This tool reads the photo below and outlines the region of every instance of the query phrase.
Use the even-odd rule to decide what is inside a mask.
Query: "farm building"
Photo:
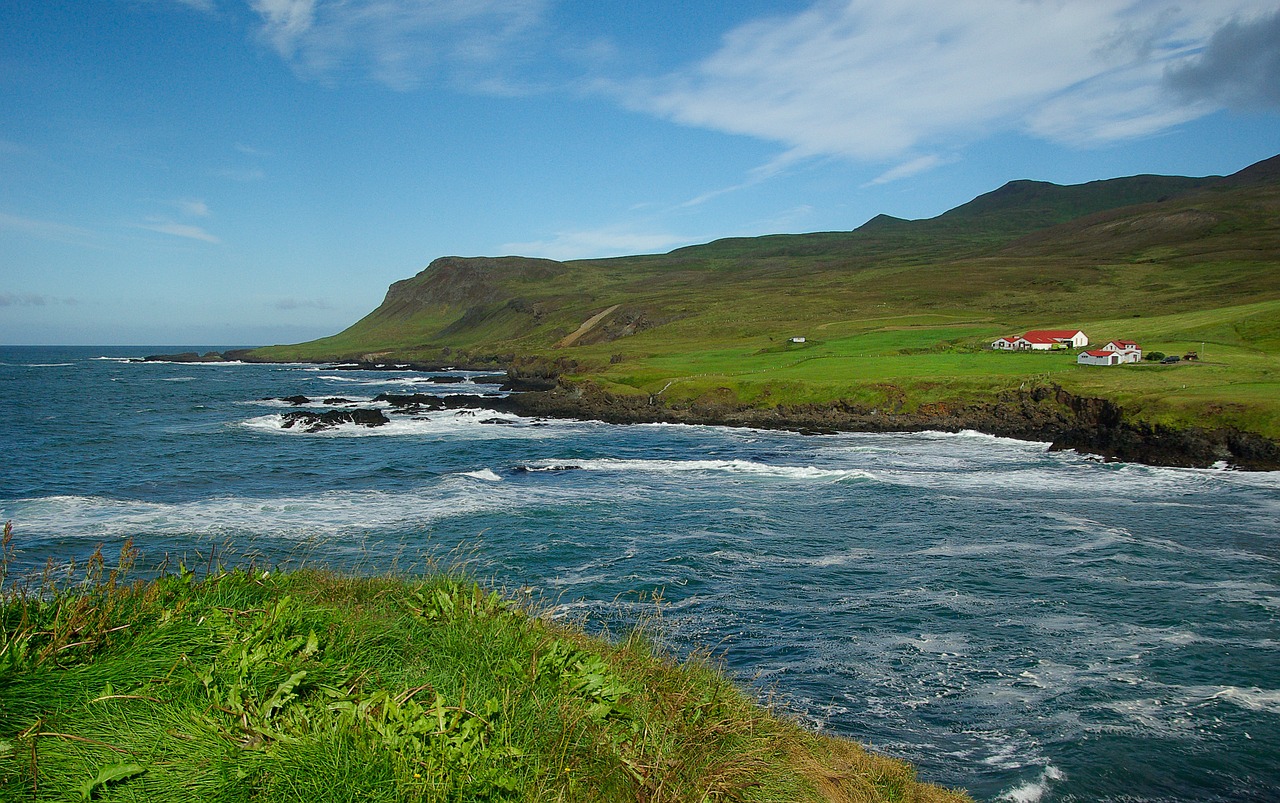
[[[1082,352],[1077,359],[1078,363],[1084,365],[1112,365],[1141,362],[1142,356],[1142,350],[1136,342],[1124,340],[1111,341],[1101,348]]]
[[[1088,338],[1082,330],[1032,330],[1020,336],[1009,336],[998,339],[992,343],[992,348],[998,350],[1047,350],[1069,348],[1080,348],[1088,345]]]

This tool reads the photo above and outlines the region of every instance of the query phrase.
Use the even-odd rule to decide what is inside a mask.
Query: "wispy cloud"
[[[214,244],[220,244],[222,240],[198,226],[176,222],[160,218],[152,218],[142,224],[138,224],[139,228],[164,234]]]
[[[605,227],[599,229],[558,232],[552,239],[537,241],[509,243],[499,246],[503,252],[561,260],[595,258],[636,254],[664,252],[672,248],[692,243],[696,240],[665,233],[638,232],[622,227]]]
[[[8,214],[0,212],[0,231],[11,231],[46,240],[79,244],[90,244],[97,242],[98,236],[90,230],[58,222]]]
[[[935,154],[931,154],[912,159],[896,166],[886,171],[870,181],[865,186],[872,186],[884,184],[903,179],[931,170],[951,160],[949,160]]]
[[[504,60],[519,52],[518,42],[543,23],[549,0],[313,0],[252,0],[251,5],[262,19],[261,36],[301,75],[323,81],[370,77],[394,89],[409,90],[436,73],[456,74],[460,70]]]
[[[192,217],[206,217],[210,215],[210,210],[205,201],[198,199],[179,199],[175,203],[184,215]]]
[[[1124,0],[988,2],[977,0],[820,0],[801,13],[759,19],[728,32],[718,51],[689,68],[664,77],[613,86],[627,104],[684,124],[776,141],[798,156],[828,154],[869,161],[887,161],[1003,131],[1019,131],[1064,144],[1100,143],[1150,134],[1212,111],[1210,103],[1190,103],[1165,90],[1164,75],[1195,56],[1218,30],[1223,40],[1244,38],[1261,43],[1269,29],[1230,20],[1252,20],[1275,11],[1274,0],[1219,0],[1213,3],[1176,3],[1169,0]],[[1267,69],[1252,69],[1247,80],[1250,86],[1277,86]],[[919,157],[894,170],[929,168],[928,157]],[[1258,44],[1254,64],[1265,64],[1266,47]],[[1205,67],[1211,75],[1227,75],[1228,69]],[[1216,65],[1211,47],[1201,62]]]
[[[248,156],[261,157],[265,157],[271,154],[267,151],[244,143],[237,142],[234,147],[239,152]]]

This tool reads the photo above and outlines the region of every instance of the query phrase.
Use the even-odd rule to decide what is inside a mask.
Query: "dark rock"
[[[351,400],[341,397],[332,397],[324,400],[324,404],[330,405],[347,404],[356,403]]]
[[[334,410],[318,413],[302,411],[282,414],[282,427],[288,429],[296,428],[309,433],[325,431],[340,425],[349,423],[369,427],[381,426],[389,423],[389,419],[379,410],[357,409],[359,410]]]
[[[428,378],[430,382],[438,384],[451,384],[462,383],[466,381],[466,377],[444,375],[446,376],[433,376]]]
[[[311,403],[311,400],[307,397],[303,395],[293,395],[295,396],[282,397],[278,400],[283,401],[295,406],[307,405]]]

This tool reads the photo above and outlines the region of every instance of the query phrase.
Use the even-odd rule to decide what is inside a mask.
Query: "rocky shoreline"
[[[1226,427],[1175,427],[1132,420],[1121,407],[1106,399],[1078,396],[1055,384],[1003,393],[990,402],[959,406],[937,403],[922,405],[916,412],[896,412],[866,408],[848,402],[760,407],[723,401],[676,403],[654,396],[612,394],[589,382],[571,384],[562,379],[556,367],[537,364],[537,370],[513,367],[504,375],[477,376],[476,380],[498,383],[511,395],[387,395],[378,398],[403,412],[471,407],[532,417],[596,420],[618,424],[675,423],[791,430],[807,434],[862,432],[976,431],[995,436],[1050,443],[1050,450],[1074,450],[1113,460],[1171,467],[1206,468],[1221,465],[1240,470],[1280,471],[1280,443],[1259,434]],[[211,362],[251,358],[247,351],[151,355],[146,361]],[[356,370],[445,371],[463,368],[409,363],[354,362],[334,366]]]
[[[1221,465],[1247,470],[1280,470],[1280,444],[1263,436],[1228,428],[1176,428],[1127,420],[1123,409],[1108,400],[1076,396],[1056,385],[1006,393],[989,403],[953,407],[943,404],[924,405],[915,413],[895,413],[863,408],[844,402],[764,408],[731,403],[697,403],[673,405],[652,397],[612,395],[589,383],[514,394],[503,399],[477,399],[479,406],[532,416],[598,420],[610,423],[675,423],[785,429],[814,435],[841,432],[900,432],[973,430],[996,436],[1051,443],[1050,450],[1074,450],[1115,460],[1173,467],[1204,468]]]

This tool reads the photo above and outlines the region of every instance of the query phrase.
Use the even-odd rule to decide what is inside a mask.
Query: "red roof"
[[[1024,336],[1026,339],[1034,341],[1037,338],[1045,338],[1050,340],[1071,339],[1082,332],[1079,330],[1035,330],[1027,332]]]
[[[1138,343],[1130,340],[1113,340],[1108,344],[1128,348],[1134,348],[1138,347]]]
[[[1051,344],[1058,343],[1062,338],[1052,336],[1042,332],[1029,332],[1020,339],[1033,343]]]
[[[1084,352],[1085,354],[1096,357],[1109,357],[1114,355],[1114,352],[1099,349],[1095,350],[1091,350]]]

